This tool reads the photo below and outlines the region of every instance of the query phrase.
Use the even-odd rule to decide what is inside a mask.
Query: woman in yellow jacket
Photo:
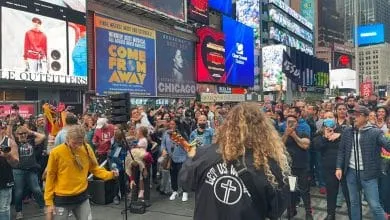
[[[82,126],[78,125],[74,125],[68,129],[66,143],[60,145],[53,149],[50,153],[47,169],[46,183],[44,197],[47,208],[47,219],[64,220],[68,219],[68,213],[72,210],[77,220],[87,220],[91,213],[87,190],[88,184],[87,176],[89,172],[99,178],[105,180],[109,180],[118,176],[118,171],[107,171],[103,168],[99,167],[95,156],[91,147],[85,143],[85,132]]]

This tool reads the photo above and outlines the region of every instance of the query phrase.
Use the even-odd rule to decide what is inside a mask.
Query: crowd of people
[[[277,219],[287,208],[287,217],[293,218],[297,213],[296,207],[302,198],[307,219],[313,219],[310,190],[314,186],[318,186],[321,194],[326,194],[327,204],[327,220],[336,219],[336,208],[345,200],[351,220],[361,220],[361,203],[367,202],[375,220],[389,219],[390,207],[390,176],[388,172],[390,164],[390,121],[388,116],[389,104],[375,96],[365,99],[350,96],[327,102],[322,101],[310,102],[298,100],[291,104],[281,102],[247,103],[232,105],[214,103],[209,105],[193,102],[189,106],[179,105],[171,107],[161,106],[156,109],[138,106],[131,109],[129,123],[119,125],[110,124],[109,115],[90,114],[78,115],[67,111],[62,129],[53,137],[49,131],[45,114],[27,120],[19,116],[17,104],[8,116],[0,119],[0,168],[2,172],[0,179],[0,220],[10,220],[11,200],[16,210],[16,219],[23,219],[23,201],[32,197],[49,219],[67,219],[72,215],[81,220],[92,219],[89,202],[87,177],[90,173],[103,180],[115,179],[116,187],[113,202],[118,205],[126,199],[143,202],[146,206],[150,205],[150,186],[167,196],[167,200],[175,200],[180,197],[183,202],[189,201],[189,192],[194,191],[196,201],[194,219],[243,219]],[[297,190],[292,193],[288,192],[288,176],[297,176]],[[181,142],[171,134],[179,134]],[[192,153],[185,146],[190,146]]]

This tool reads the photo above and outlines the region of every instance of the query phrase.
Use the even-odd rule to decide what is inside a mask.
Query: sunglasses
[[[18,135],[21,135],[19,136],[23,135],[27,135],[27,133],[25,132],[21,132],[23,133],[18,133]]]

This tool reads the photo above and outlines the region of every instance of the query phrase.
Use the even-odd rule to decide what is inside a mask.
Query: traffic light
[[[111,105],[110,112],[110,119],[112,124],[123,124],[127,123],[130,119],[130,97],[129,93],[122,93],[120,94],[112,95],[109,97]]]

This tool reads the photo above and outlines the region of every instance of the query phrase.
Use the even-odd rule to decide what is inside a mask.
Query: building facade
[[[390,29],[390,21],[389,17],[390,11],[390,2],[387,0],[359,0],[358,12],[359,11],[358,15],[359,25],[362,25],[378,23],[383,23],[385,27],[385,31]],[[354,36],[354,17],[355,13],[354,6],[354,0],[342,0],[344,4],[338,4],[338,7],[344,6],[341,10],[343,11],[344,17],[344,31],[345,39],[350,42],[353,42]],[[389,43],[390,41],[390,32],[385,32],[385,41]]]
[[[390,56],[390,44],[385,43],[382,44],[364,47],[360,47],[358,50],[359,54],[359,78],[360,82],[366,81],[368,80],[373,82],[375,90],[375,92],[378,92],[378,87],[390,84],[390,63],[388,59]]]

